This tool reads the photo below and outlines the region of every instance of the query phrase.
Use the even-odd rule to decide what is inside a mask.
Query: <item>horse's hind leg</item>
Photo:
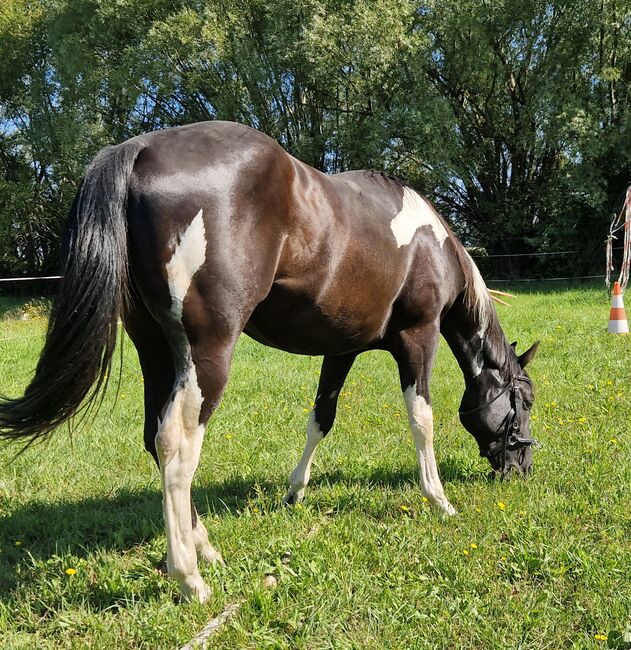
[[[211,414],[218,405],[227,380],[232,352],[236,337],[220,345],[217,341],[198,341],[199,347],[195,349],[183,340],[173,349],[179,353],[174,388],[156,437],[156,448],[159,461],[164,493],[163,504],[167,538],[167,572],[178,581],[185,596],[203,601],[207,599],[209,592],[198,571],[197,562],[198,551],[207,561],[221,559],[218,553],[210,546],[205,529],[193,524],[199,524],[190,495],[192,479],[198,464],[206,425]]]
[[[354,354],[339,356],[324,356],[314,408],[311,412],[307,427],[307,441],[301,459],[291,475],[290,480],[290,488],[283,501],[290,504],[302,501],[304,497],[304,490],[309,481],[311,466],[317,445],[323,439],[333,426],[339,394],[349,371],[356,357]]]
[[[429,389],[429,384],[433,362],[436,353],[439,337],[439,329],[431,323],[413,330],[404,331],[400,334],[392,352],[398,365],[401,387],[403,392],[420,470],[421,490],[428,500],[447,514],[452,515],[456,512],[446,497],[437,469],[433,445],[433,417]]]
[[[125,316],[125,326],[137,350],[143,375],[145,416],[144,427],[144,444],[146,449],[160,466],[156,445],[156,438],[160,423],[164,420],[167,407],[174,386],[175,372],[171,348],[161,327],[148,311],[138,296],[134,296],[133,306]],[[208,534],[198,515],[191,497],[190,502],[192,533],[198,559],[209,562],[222,561],[220,553],[214,549],[208,540]]]

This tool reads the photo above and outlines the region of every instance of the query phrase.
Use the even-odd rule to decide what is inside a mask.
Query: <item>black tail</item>
[[[45,344],[38,363],[34,377],[21,398],[0,400],[0,436],[8,439],[29,438],[35,441],[72,417],[82,405],[89,406],[99,397],[107,379],[116,342],[117,324],[123,309],[128,286],[126,213],[129,181],[137,157],[143,146],[135,140],[101,150],[88,168],[69,215],[67,238],[67,261],[59,290],[52,307]]]

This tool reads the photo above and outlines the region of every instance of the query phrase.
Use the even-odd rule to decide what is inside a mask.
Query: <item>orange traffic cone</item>
[[[624,307],[623,298],[619,282],[615,281],[612,294],[612,302],[608,327],[608,333],[613,333],[622,334],[629,333],[629,327]]]

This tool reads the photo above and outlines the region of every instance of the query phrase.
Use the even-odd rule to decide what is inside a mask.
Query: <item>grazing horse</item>
[[[108,376],[120,317],[136,347],[144,376],[145,406],[144,443],[160,467],[167,541],[167,568],[187,597],[205,600],[209,592],[198,571],[197,560],[221,561],[192,503],[190,491],[207,422],[219,403],[227,381],[235,343],[242,332],[267,345],[300,354],[324,356],[304,453],[291,477],[286,503],[302,499],[316,447],[333,425],[339,393],[357,354],[370,349],[388,350],[396,360],[420,470],[422,494],[446,514],[456,513],[444,493],[435,462],[429,382],[440,333],[445,337],[459,364],[466,386],[460,409],[461,423],[475,436],[481,452],[498,472],[529,472],[533,463],[528,419],[534,392],[524,368],[535,352],[536,344],[519,357],[507,342],[479,271],[458,240],[426,200],[410,188],[382,173],[361,171],[325,175],[288,155],[275,141],[257,131],[238,124],[216,121],[148,133],[101,151],[87,169],[69,216],[65,273],[52,308],[45,344],[34,376],[23,397],[0,401],[0,436],[36,440],[99,399]]]

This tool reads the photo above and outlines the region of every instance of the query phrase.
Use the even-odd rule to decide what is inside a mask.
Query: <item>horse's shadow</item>
[[[100,552],[126,553],[130,548],[150,541],[163,531],[162,495],[158,487],[150,489],[119,491],[113,497],[89,498],[78,501],[49,504],[37,502],[26,505],[4,516],[0,522],[0,600],[5,602],[16,596],[15,591],[28,576],[37,561],[47,561],[54,556],[69,555],[81,559]],[[211,513],[220,517],[235,514],[247,506],[248,502],[263,495],[282,508],[280,497],[286,487],[286,477],[255,476],[244,478],[239,477],[194,488],[193,497],[202,516]],[[383,467],[358,475],[350,475],[342,469],[320,472],[314,476],[311,483],[313,487],[327,485],[361,485],[371,489],[382,487],[397,489],[418,482],[417,469],[394,469]],[[439,467],[441,474],[446,482],[465,482],[478,481],[484,476],[479,473],[468,473],[447,458]],[[125,594],[113,592],[106,594],[96,586],[93,595],[84,595],[96,609],[104,609],[125,600]],[[154,559],[157,565],[165,549],[161,549]]]

